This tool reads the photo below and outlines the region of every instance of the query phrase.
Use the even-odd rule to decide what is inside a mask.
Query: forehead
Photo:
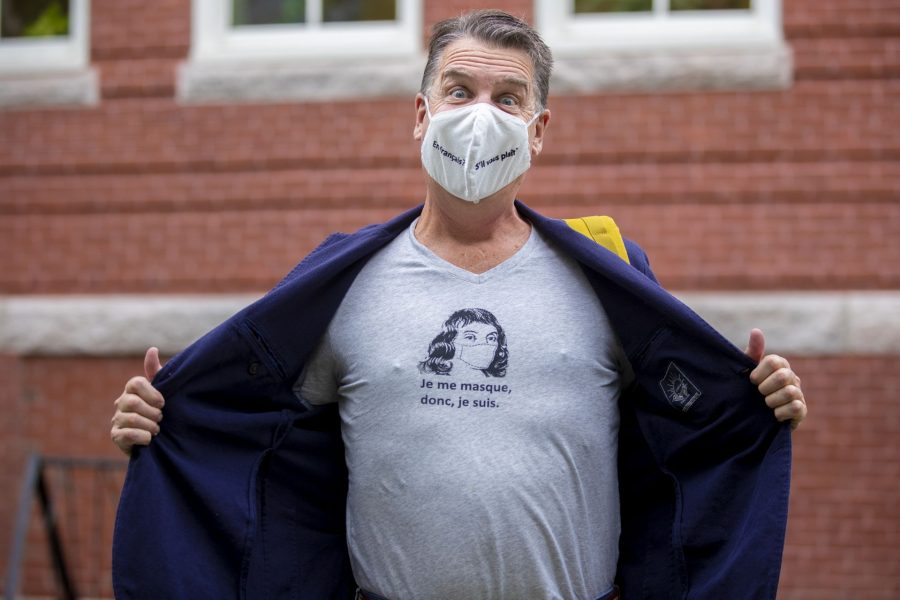
[[[514,48],[503,48],[486,44],[471,38],[463,38],[448,45],[443,52],[438,70],[438,79],[442,80],[463,75],[491,84],[506,81],[518,81],[530,88],[534,69],[531,59],[525,51]]]
[[[476,321],[462,327],[463,332],[464,331],[482,332],[489,331],[495,331],[495,326],[486,323]]]

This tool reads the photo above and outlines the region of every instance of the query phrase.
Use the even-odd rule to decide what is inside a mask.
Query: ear
[[[530,150],[533,159],[541,153],[543,143],[544,135],[549,124],[551,116],[549,109],[545,109],[543,113],[537,119],[534,124],[535,131],[530,143]]]
[[[414,140],[419,141],[423,139],[427,124],[425,123],[427,116],[425,105],[425,98],[421,93],[417,93],[415,99],[415,113],[416,115],[413,133]]]

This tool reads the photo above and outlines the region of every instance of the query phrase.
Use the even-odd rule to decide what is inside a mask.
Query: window
[[[558,84],[567,87],[594,89],[725,88],[732,89],[784,87],[790,83],[791,57],[781,32],[781,0],[536,0],[537,25],[560,61]]]
[[[196,60],[303,57],[320,59],[329,57],[407,55],[417,51],[420,34],[419,0],[231,0],[194,0],[194,38],[192,42],[192,58]]]
[[[395,0],[312,0],[308,3],[304,0],[232,0],[232,26],[271,24],[305,23],[309,24],[334,23],[345,23],[363,21],[378,21],[391,22],[396,21],[397,9]]]
[[[89,0],[0,0],[0,108],[28,108],[36,106],[71,105],[95,105],[99,94],[97,73],[88,65]]]
[[[424,62],[421,52],[421,0],[193,0],[191,59],[182,68],[179,83],[179,97],[185,101],[319,99],[349,97],[363,93],[379,95],[408,92],[412,80],[414,91]]]
[[[751,8],[751,0],[665,0],[656,3],[652,0],[574,0],[574,12],[578,14],[601,13],[648,12],[660,11],[663,15],[669,11],[714,10],[746,10]]]
[[[88,2],[84,0],[0,0],[0,75],[21,74],[31,75],[56,71],[82,69],[87,66],[87,36]]]

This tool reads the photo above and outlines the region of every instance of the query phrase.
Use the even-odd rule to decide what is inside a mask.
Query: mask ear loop
[[[542,108],[526,123],[526,127],[529,127],[536,122],[539,117],[544,113],[546,109]],[[426,107],[427,109],[427,104]]]

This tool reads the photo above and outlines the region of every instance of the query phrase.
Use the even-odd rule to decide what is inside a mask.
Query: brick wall
[[[190,0],[158,0],[151,9],[137,0],[96,0],[92,3],[91,57],[100,75],[102,101],[94,108],[0,111],[0,295],[261,291],[273,283],[330,230],[348,230],[383,219],[419,201],[423,189],[413,126],[412,98],[351,102],[184,106],[174,100],[176,70],[190,46]],[[662,283],[676,290],[900,290],[900,130],[895,121],[900,71],[900,15],[896,0],[784,0],[785,31],[794,52],[796,82],[785,91],[551,96],[553,116],[544,150],[521,193],[526,202],[556,217],[605,212],[646,248]],[[811,402],[812,417],[795,436],[795,475],[780,597],[791,599],[900,597],[900,447],[900,367],[897,356],[793,357]],[[0,357],[0,456],[0,564],[4,564],[22,466],[29,450],[59,455],[116,457],[106,433],[111,404],[127,377],[140,371],[140,358]],[[26,564],[26,593],[38,595],[54,593],[41,532],[33,520]],[[78,580],[90,595],[108,596],[108,554],[90,551],[78,559],[99,565],[100,578],[79,567]],[[426,25],[479,4],[467,0],[425,1]],[[530,18],[530,0],[505,0],[494,5]]]
[[[788,600],[860,598],[889,600],[900,594],[900,510],[897,502],[900,490],[900,412],[897,401],[900,396],[900,359],[896,357],[832,357],[792,359],[792,365],[803,374],[803,385],[815,416],[794,435],[794,469],[788,531],[779,596]]]

